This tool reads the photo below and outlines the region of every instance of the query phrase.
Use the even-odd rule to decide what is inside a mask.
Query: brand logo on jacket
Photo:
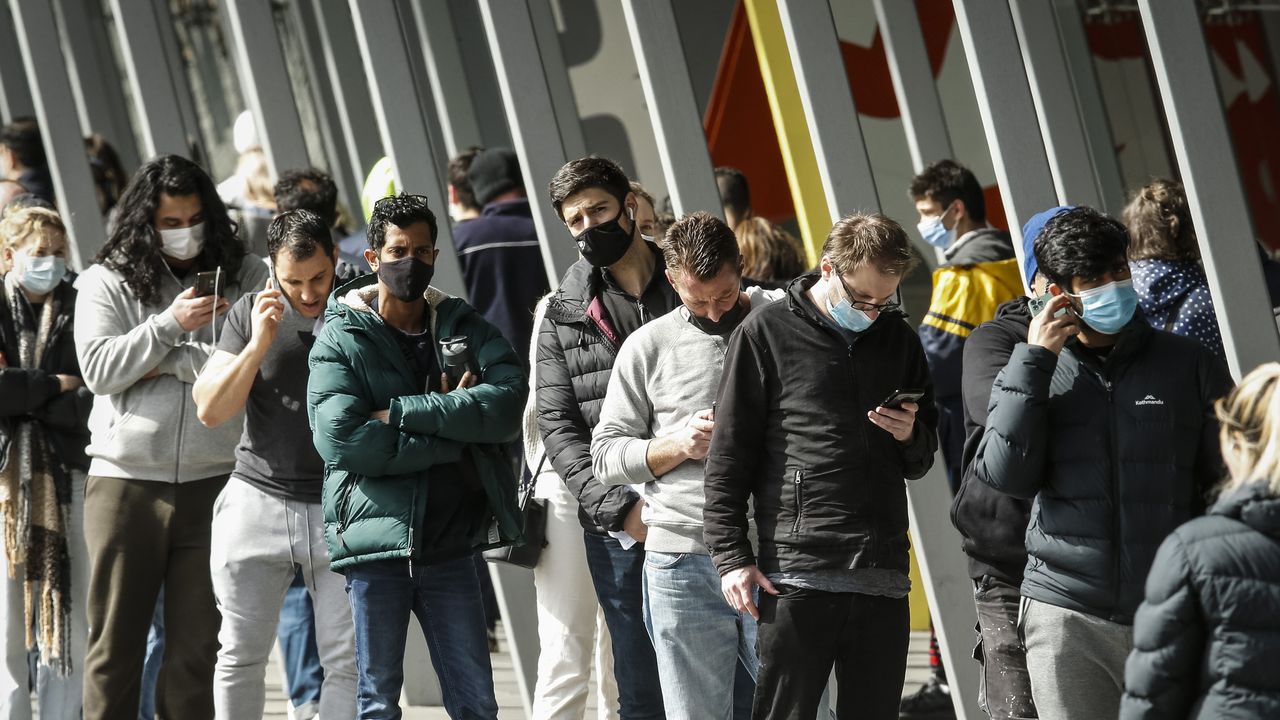
[[[1152,395],[1148,394],[1144,399],[1135,401],[1135,406],[1142,406],[1157,405],[1164,406],[1164,401],[1156,398]]]

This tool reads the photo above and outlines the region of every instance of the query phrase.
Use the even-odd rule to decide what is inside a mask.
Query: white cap
[[[233,135],[233,143],[237,153],[242,154],[260,145],[259,137],[252,113],[248,110],[244,110],[237,118],[234,124]]]

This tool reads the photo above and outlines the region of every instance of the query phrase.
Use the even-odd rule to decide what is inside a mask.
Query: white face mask
[[[26,290],[37,295],[44,295],[56,288],[66,274],[66,264],[64,258],[52,256],[32,257],[25,252],[14,257],[23,259],[20,263],[15,262],[15,271],[19,272],[18,279],[19,284]],[[17,270],[20,264],[21,270]]]
[[[163,253],[177,260],[187,260],[198,256],[202,250],[205,238],[204,236],[205,224],[202,222],[186,228],[168,229],[159,230]]]

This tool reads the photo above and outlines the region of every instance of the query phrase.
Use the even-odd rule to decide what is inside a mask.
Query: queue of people
[[[980,704],[992,718],[1270,717],[1280,711],[1280,684],[1267,664],[1280,650],[1269,634],[1280,606],[1279,364],[1258,367],[1233,390],[1178,185],[1163,180],[1136,194],[1123,223],[1087,207],[1052,207],[1022,228],[1020,268],[1009,235],[990,227],[974,175],[950,160],[929,165],[911,184],[922,239],[942,252],[932,305],[919,332],[906,321],[900,285],[920,260],[904,227],[882,214],[852,214],[834,223],[808,273],[792,236],[751,212],[745,176],[726,167],[717,173],[731,225],[704,211],[669,221],[614,161],[593,156],[568,162],[550,180],[546,198],[529,198],[514,152],[474,147],[450,167],[450,202],[469,303],[433,286],[441,220],[427,198],[402,191],[371,203],[361,271],[344,258],[332,180],[313,168],[282,172],[258,257],[201,166],[171,154],[146,162],[117,194],[108,242],[78,277],[69,269],[66,227],[46,202],[11,201],[0,218],[4,294],[0,309],[0,512],[5,534],[5,672],[0,678],[0,715],[29,718],[33,688],[41,718],[131,719],[153,698],[157,718],[256,718],[264,713],[267,664],[283,613],[297,599],[311,629],[316,708],[323,719],[399,717],[411,617],[422,627],[450,718],[497,718],[485,571],[479,551],[526,542],[519,488],[528,483],[547,508],[546,544],[534,569],[540,649],[532,712],[540,720],[581,719],[594,673],[599,718],[728,718],[917,717],[947,689],[941,668],[911,704],[902,702],[909,634],[907,482],[918,482],[941,454],[954,490],[953,518],[969,555],[983,671]],[[549,291],[530,203],[549,202],[582,256]],[[154,614],[168,627],[155,688],[144,672]],[[29,153],[5,152],[6,169],[35,161]]]

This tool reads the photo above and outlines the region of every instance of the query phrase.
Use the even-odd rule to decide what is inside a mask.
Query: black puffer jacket
[[[88,471],[89,459],[85,452],[89,439],[87,423],[93,400],[92,394],[83,386],[71,392],[61,393],[57,374],[80,376],[81,372],[73,340],[73,323],[76,293],[70,280],[64,280],[54,291],[61,304],[61,315],[55,319],[41,366],[37,368],[19,368],[19,330],[4,294],[3,276],[0,276],[0,350],[9,366],[0,370],[0,458],[8,446],[10,429],[14,420],[29,418],[40,421],[50,442],[52,454],[61,470]]]
[[[1146,586],[1146,599],[1135,617],[1134,647],[1126,665],[1126,692],[1119,715],[1123,720],[1200,718],[1217,720],[1280,718],[1280,499],[1269,493],[1263,484],[1243,486],[1223,497],[1206,517],[1195,519],[1175,531],[1161,546]]]
[[[538,332],[536,404],[539,428],[551,464],[579,502],[579,519],[585,529],[596,532],[621,530],[626,516],[639,497],[626,486],[606,486],[595,479],[590,458],[591,433],[597,422],[618,349],[624,339],[609,316],[602,297],[604,282],[601,270],[580,259],[568,270],[555,294],[548,300],[544,322]],[[655,252],[654,278],[636,305],[644,322],[672,311],[681,301],[665,278],[661,252]]]
[[[804,297],[819,276],[811,273],[790,283],[786,297],[752,312],[730,339],[721,380],[715,428],[706,462],[704,538],[720,574],[752,564],[767,573],[813,570],[879,568],[908,571],[906,479],[919,479],[930,469],[937,446],[937,414],[929,372],[919,338],[900,313],[883,313],[852,344],[817,315],[817,309]],[[913,439],[905,446],[869,421],[866,414],[897,389],[924,389]],[[760,546],[757,554],[749,542],[748,501],[753,499]]]
[[[1025,537],[1032,501],[1005,494],[973,477],[973,461],[984,433],[994,380],[1007,363],[1016,345],[1026,341],[1031,318],[1027,298],[1023,297],[1001,304],[994,319],[982,324],[971,333],[964,346],[962,384],[966,438],[964,445],[962,481],[951,508],[951,520],[963,537],[962,548],[968,556],[970,575],[976,581],[990,574],[1014,586],[1021,583],[1026,562]]]
[[[1196,341],[1152,329],[1138,316],[1123,329],[1101,368],[1073,338],[1059,356],[1044,348],[1019,343],[994,385],[986,429],[973,464],[974,477],[1008,494],[1035,500],[1025,542],[1029,556],[1021,591],[1025,597],[1121,623],[1131,623],[1153,558],[1161,542],[1180,524],[1202,513],[1210,489],[1223,477],[1212,403],[1232,385],[1224,364]]]

